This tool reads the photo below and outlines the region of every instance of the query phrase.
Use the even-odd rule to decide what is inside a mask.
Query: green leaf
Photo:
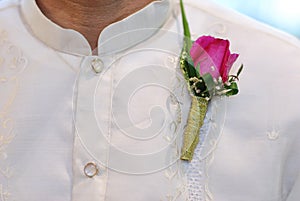
[[[230,90],[225,94],[228,96],[232,96],[238,94],[239,90],[238,91],[238,86],[236,82],[232,82],[232,83],[229,84],[231,85],[225,85],[225,89],[226,89]]]
[[[184,1],[180,0],[180,5],[182,17],[182,20],[184,32],[184,37],[185,35],[184,42],[185,44],[184,45],[187,52],[189,52],[190,49],[192,45],[191,36],[188,22],[186,16],[184,7],[183,2]]]
[[[200,78],[201,76],[199,71],[200,69],[200,64],[199,62],[196,68],[195,66],[196,74],[197,72],[197,77]]]
[[[207,89],[207,87],[202,77],[199,79],[200,81],[196,83],[196,89],[194,90],[194,94],[199,97],[205,98],[209,98],[211,97]],[[196,90],[200,90],[199,92]]]
[[[206,86],[209,93],[212,94],[212,90],[213,91],[215,87],[215,83],[211,74],[209,73],[207,73],[202,76],[202,77],[204,81]]]
[[[180,6],[182,15],[182,19],[184,31],[184,36],[188,38],[189,39],[191,39],[190,29],[189,28],[188,21],[187,21],[184,7],[183,2],[184,1],[180,0]]]
[[[238,78],[241,73],[243,69],[243,63],[238,70],[237,75]]]
[[[198,77],[199,79],[199,73],[195,67],[191,57],[190,56],[190,50],[192,46],[192,43],[190,31],[188,23],[186,16],[184,7],[183,2],[184,1],[180,0],[180,5],[182,16],[182,20],[184,32],[184,40],[183,49],[181,55],[181,67],[185,74],[187,80],[190,78],[194,77]]]
[[[198,74],[199,74],[195,68],[192,61],[190,59],[190,61],[187,59],[185,59],[184,62],[185,69],[187,73],[189,78],[195,77],[199,77]]]

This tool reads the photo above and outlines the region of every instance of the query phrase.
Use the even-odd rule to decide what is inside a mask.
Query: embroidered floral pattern
[[[4,31],[0,31],[0,82],[5,83],[11,81],[11,80],[16,78],[20,73],[22,73],[25,68],[27,64],[27,60],[23,55],[22,51],[16,46],[9,41],[7,36],[8,34]]]
[[[7,149],[15,137],[14,126],[14,121],[10,114],[11,107],[15,100],[19,87],[19,81],[18,76],[24,69],[27,63],[26,58],[22,56],[22,51],[8,40],[7,33],[4,31],[0,31],[0,88],[2,93],[0,103],[0,201],[7,201],[11,197],[11,193],[9,191],[9,180],[12,176],[13,173],[8,161],[9,156],[7,152]]]
[[[185,173],[182,167],[182,162],[183,161],[179,160],[182,139],[177,135],[181,135],[182,131],[184,125],[182,125],[183,121],[182,120],[183,116],[182,109],[182,99],[186,99],[187,95],[187,90],[186,85],[182,76],[181,75],[180,70],[178,66],[178,62],[179,62],[177,57],[168,57],[169,64],[167,65],[172,65],[173,68],[176,68],[176,75],[171,79],[173,80],[172,87],[172,93],[167,100],[166,105],[170,119],[168,131],[165,136],[166,141],[171,144],[171,149],[170,156],[172,161],[176,161],[173,165],[169,166],[164,172],[164,176],[166,177],[169,182],[169,186],[173,188],[168,192],[167,192],[164,198],[161,198],[161,201],[172,201],[181,200],[186,197],[187,188],[187,183]]]
[[[272,131],[268,131],[267,134],[268,138],[271,140],[277,140],[278,139],[280,134],[278,133],[280,132],[274,129]]]

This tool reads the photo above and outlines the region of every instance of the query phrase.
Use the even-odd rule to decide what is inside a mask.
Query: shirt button
[[[99,73],[103,70],[104,66],[104,65],[101,59],[97,58],[94,58],[91,62],[91,66],[96,73]]]
[[[91,178],[98,174],[99,171],[97,165],[95,163],[91,162],[90,162],[86,164],[84,168],[84,173],[87,177]]]

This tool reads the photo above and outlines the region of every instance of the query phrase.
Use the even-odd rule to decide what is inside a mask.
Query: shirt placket
[[[108,160],[110,123],[110,109],[111,79],[111,73],[105,70],[105,59],[97,56],[87,56],[82,59],[81,68],[75,88],[74,102],[74,118],[75,132],[73,154],[73,176],[72,197],[72,201],[83,201],[87,200],[92,201],[104,201],[105,197],[108,174],[107,164]],[[95,98],[98,93],[100,93],[101,100]],[[96,113],[98,112],[102,115],[96,115]],[[97,108],[97,112],[94,110]]]

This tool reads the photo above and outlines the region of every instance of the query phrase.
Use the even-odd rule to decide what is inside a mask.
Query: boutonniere
[[[201,129],[206,114],[209,101],[211,100],[213,96],[230,96],[238,94],[238,88],[237,81],[239,80],[239,76],[243,68],[242,64],[236,75],[230,75],[230,70],[234,62],[235,62],[239,55],[230,53],[229,47],[230,45],[230,41],[210,36],[202,36],[195,40],[197,41],[192,41],[188,24],[185,13],[183,2],[180,0],[180,5],[181,9],[184,33],[184,40],[183,49],[180,58],[180,66],[188,85],[192,100],[187,123],[184,134],[184,138],[181,156],[182,160],[192,161],[194,151],[199,141],[200,127]]]

